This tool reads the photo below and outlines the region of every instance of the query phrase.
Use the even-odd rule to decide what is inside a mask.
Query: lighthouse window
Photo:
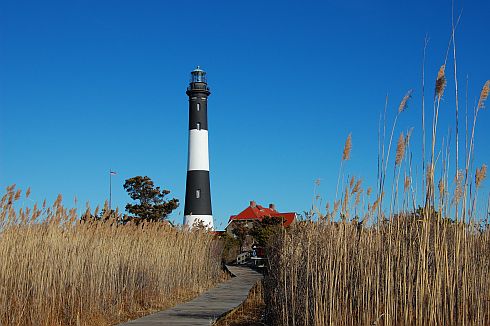
[[[199,189],[197,189],[196,192],[196,198],[199,199],[200,197],[201,190]]]
[[[200,111],[200,103],[197,103],[197,111]]]
[[[201,126],[200,122],[197,122],[197,130],[201,130]]]

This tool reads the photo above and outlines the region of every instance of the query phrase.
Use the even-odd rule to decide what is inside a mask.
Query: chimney
[[[275,212],[276,208],[275,204],[271,203],[269,205],[269,209],[274,210]]]
[[[250,207],[256,207],[256,202],[254,201],[250,201]]]

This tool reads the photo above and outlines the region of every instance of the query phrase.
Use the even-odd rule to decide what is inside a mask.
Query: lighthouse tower
[[[211,203],[209,168],[208,139],[207,102],[210,91],[207,85],[206,72],[202,70],[198,67],[191,72],[191,80],[186,92],[189,98],[189,132],[188,155],[188,163],[184,215],[184,225],[191,227],[196,224],[201,223],[209,228],[213,229],[213,221]]]

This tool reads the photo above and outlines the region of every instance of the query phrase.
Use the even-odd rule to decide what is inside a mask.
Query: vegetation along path
[[[262,275],[247,267],[242,267],[228,266],[228,270],[236,276],[226,282],[222,283],[193,300],[183,304],[178,305],[170,309],[158,312],[120,325],[123,326],[176,325],[177,326],[182,325],[190,326],[207,325],[212,325],[218,318],[239,305],[247,298],[249,291],[256,282],[261,279]]]

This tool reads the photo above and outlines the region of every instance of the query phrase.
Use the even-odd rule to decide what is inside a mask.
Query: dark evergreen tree
[[[128,203],[125,208],[127,212],[142,220],[151,221],[164,221],[170,213],[179,206],[179,200],[175,198],[169,200],[165,200],[165,196],[169,194],[170,190],[161,190],[160,187],[155,187],[153,181],[147,176],[137,176],[126,180],[123,186],[133,200],[138,202],[135,204]]]

